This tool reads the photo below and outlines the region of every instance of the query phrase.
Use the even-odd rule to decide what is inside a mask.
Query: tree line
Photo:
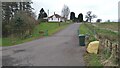
[[[70,20],[74,21],[72,22],[90,22],[91,24],[92,19],[96,18],[98,17],[94,14],[92,14],[92,11],[88,11],[85,16],[86,20],[84,21],[83,18],[83,14],[81,13],[77,16],[79,17],[75,17],[75,13],[73,12],[70,13]],[[96,22],[101,22],[103,20],[101,19],[97,19]]]
[[[81,13],[77,16],[79,17],[75,17],[75,12],[70,12],[70,10],[68,6],[66,5],[64,5],[61,12],[61,16],[65,19],[65,23],[68,19],[69,13],[70,15],[70,20],[72,20],[74,22],[91,22],[92,20],[93,19],[98,17],[94,14],[92,14],[92,11],[88,11],[85,16],[86,20],[83,20],[83,14]],[[47,13],[45,12],[43,8],[40,10],[40,12],[38,16],[38,20],[42,22],[48,21],[47,17],[48,17]],[[103,20],[101,19],[97,19],[96,22],[101,22]],[[44,19],[45,18],[47,19]]]
[[[32,12],[33,8],[31,6],[32,2],[2,2],[2,36],[5,37],[13,36],[16,37],[24,37],[28,35],[32,35],[31,34],[35,25],[35,15],[33,11]]]
[[[76,15],[74,14],[76,13],[72,12],[70,14],[70,20],[72,20],[74,22],[83,22],[83,14],[81,12],[78,16],[78,18],[74,16]]]

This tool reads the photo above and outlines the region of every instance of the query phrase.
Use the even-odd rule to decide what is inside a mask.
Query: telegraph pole
[[[47,21],[49,20],[49,8],[48,10],[48,14]]]

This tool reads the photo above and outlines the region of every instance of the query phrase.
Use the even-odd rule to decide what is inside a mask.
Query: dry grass
[[[109,22],[111,23],[106,22],[104,23],[97,23],[96,25],[100,28],[105,28],[110,29],[116,31],[118,31],[118,23],[116,22]]]

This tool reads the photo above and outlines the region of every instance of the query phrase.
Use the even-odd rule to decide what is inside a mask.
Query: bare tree
[[[65,4],[62,10],[62,15],[65,19],[65,22],[67,20],[69,15],[70,11],[69,7],[66,5]]]
[[[84,17],[88,19],[86,20],[91,22],[93,18],[97,18],[97,16],[95,14],[91,15],[92,13],[92,11],[88,11],[86,16]]]

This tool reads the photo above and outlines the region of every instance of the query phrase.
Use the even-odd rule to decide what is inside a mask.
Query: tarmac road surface
[[[29,42],[13,46],[7,47],[2,48],[2,65],[5,66],[85,66],[85,61],[84,63],[83,55],[85,52],[85,47],[83,46],[79,46],[79,39],[77,34],[77,30],[79,29],[80,24],[76,23],[69,25],[68,27],[53,35],[53,36],[42,38]]]

